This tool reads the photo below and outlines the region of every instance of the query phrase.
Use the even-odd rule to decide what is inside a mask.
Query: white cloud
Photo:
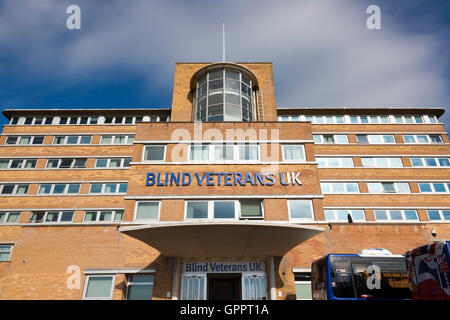
[[[16,54],[21,66],[25,66],[27,72],[65,81],[87,81],[93,75],[119,68],[144,75],[152,87],[170,91],[175,61],[218,61],[221,57],[221,22],[227,23],[227,56],[234,61],[273,61],[278,105],[283,107],[324,106],[444,106],[448,101],[449,96],[445,89],[446,81],[441,70],[446,59],[440,59],[436,44],[440,39],[435,36],[412,36],[399,30],[395,21],[390,20],[388,12],[382,12],[383,30],[369,31],[366,27],[366,7],[357,1],[270,1],[266,0],[230,1],[148,1],[144,0],[124,1],[78,1],[82,11],[82,32],[65,30],[65,9],[72,1],[48,0],[38,2],[17,0],[6,3],[0,13],[0,45],[7,45],[9,54]]]

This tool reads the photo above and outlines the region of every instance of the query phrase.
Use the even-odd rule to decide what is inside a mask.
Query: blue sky
[[[278,107],[442,107],[448,109],[450,94],[450,4],[449,0],[410,0],[382,1],[350,0],[334,1],[294,0],[278,1],[272,0],[212,1],[136,0],[132,1],[114,0],[0,0],[0,108],[106,108],[171,107],[174,68],[177,61],[219,61],[221,57],[221,23],[227,24],[227,60],[235,62],[244,61],[273,61]],[[81,30],[67,30],[66,25],[66,7],[75,3],[81,7]],[[366,26],[366,9],[371,3],[380,6],[382,30],[368,30]],[[450,113],[441,118],[449,131]],[[7,120],[1,115],[0,125]]]

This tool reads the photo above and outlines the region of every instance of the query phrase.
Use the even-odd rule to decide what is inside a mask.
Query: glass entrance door
[[[242,277],[243,295],[243,300],[266,300],[267,296],[266,277],[263,275],[245,275]]]

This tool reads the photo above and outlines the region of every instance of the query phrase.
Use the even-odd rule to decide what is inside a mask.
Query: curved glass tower
[[[211,65],[201,69],[194,75],[191,81],[191,85],[193,93],[194,121],[210,122],[235,121],[245,121],[249,122],[254,120],[253,93],[256,86],[256,77],[244,68],[239,65],[224,63]]]

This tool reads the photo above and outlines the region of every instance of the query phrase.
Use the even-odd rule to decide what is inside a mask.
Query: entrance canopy
[[[242,222],[204,222],[200,223],[184,222],[127,227],[123,227],[118,230],[123,233],[146,243],[168,257],[196,258],[223,257],[235,258],[242,257],[257,257],[282,256],[294,247],[324,231],[324,228],[283,223],[257,222],[240,221]]]

